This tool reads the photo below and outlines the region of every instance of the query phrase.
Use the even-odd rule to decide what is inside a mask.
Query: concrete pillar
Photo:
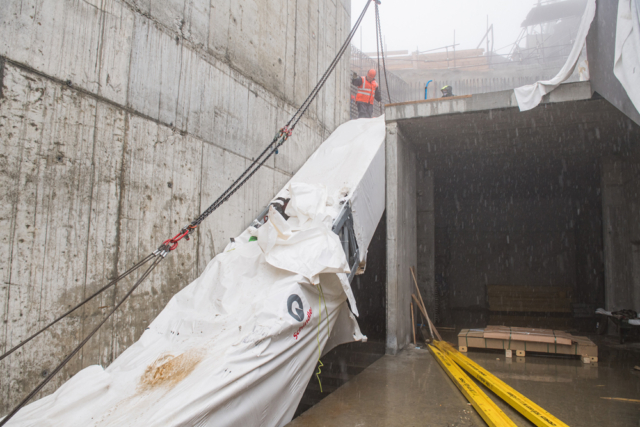
[[[631,307],[633,295],[632,289],[633,273],[632,244],[630,237],[631,227],[625,191],[626,180],[625,175],[626,163],[618,158],[608,158],[603,160],[602,173],[603,240],[604,246],[605,276],[605,309],[610,310],[617,310]]]
[[[628,219],[630,226],[629,234],[631,245],[632,276],[631,289],[633,305],[633,310],[640,311],[640,158],[636,157],[627,161],[627,173],[628,179],[625,186],[625,195],[628,205]]]
[[[634,308],[636,311],[640,311],[640,241],[634,241],[632,248],[633,275],[632,287]]]
[[[436,322],[436,300],[435,277],[435,228],[434,205],[434,184],[433,171],[427,170],[424,166],[418,168],[417,199],[417,217],[418,231],[417,235],[418,253],[418,263],[417,270],[419,286],[424,300],[427,311],[432,321]]]
[[[410,306],[413,284],[409,267],[416,267],[417,261],[416,152],[412,144],[404,139],[396,123],[391,123],[387,125],[386,146],[386,204],[387,236],[387,275],[386,308],[387,320],[386,353],[394,355],[412,340]]]

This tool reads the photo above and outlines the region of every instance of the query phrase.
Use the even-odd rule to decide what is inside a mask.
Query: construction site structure
[[[456,95],[466,95],[512,89],[541,80],[546,80],[554,76],[565,62],[573,45],[583,11],[586,5],[586,0],[562,0],[536,4],[529,12],[521,24],[521,31],[512,44],[498,48],[494,42],[494,27],[487,22],[487,31],[475,49],[460,49],[460,41],[438,48],[433,48],[426,51],[402,51],[388,52],[386,60],[388,69],[412,86],[412,100],[425,99],[425,87],[431,79],[427,92],[427,97],[432,99],[441,97],[439,89],[445,85],[452,85]],[[586,49],[580,61],[580,65],[569,81],[587,80]],[[367,53],[375,59],[377,52]]]
[[[613,74],[617,5],[607,0],[589,0],[581,25],[589,54],[589,80],[535,85],[526,99],[512,89],[384,105],[384,116],[345,124],[349,116],[349,59],[341,56],[353,35],[348,2],[290,3],[185,1],[181,4],[111,0],[98,3],[60,0],[37,8],[12,0],[0,12],[0,128],[3,194],[1,235],[2,347],[5,352],[143,259],[159,266],[139,288],[146,273],[136,272],[0,362],[3,415],[61,365],[65,369],[35,397],[56,412],[55,397],[84,392],[59,386],[88,378],[83,375],[130,368],[136,372],[123,383],[130,399],[108,401],[101,420],[82,412],[86,422],[118,425],[111,413],[137,416],[135,398],[145,402],[144,415],[159,425],[217,421],[202,406],[213,394],[181,402],[190,412],[163,406],[157,410],[140,380],[170,380],[154,391],[163,398],[191,374],[214,375],[250,394],[265,377],[278,382],[272,408],[264,395],[256,412],[218,401],[223,411],[253,423],[268,412],[273,425],[285,425],[293,415],[296,398],[307,409],[318,395],[309,382],[302,391],[314,363],[321,394],[321,369],[339,386],[384,353],[403,365],[412,356],[413,302],[432,327],[427,311],[443,326],[485,327],[490,316],[522,321],[534,328],[551,318],[569,322],[576,328],[595,329],[596,310],[640,309],[640,174],[640,117],[635,89]],[[146,354],[146,343],[183,343],[197,335],[199,325],[214,328],[216,313],[233,320],[223,325],[226,351],[253,365],[234,372],[246,382],[237,382],[227,365],[208,370],[186,354]],[[350,326],[334,343],[371,339],[376,349],[357,347],[358,357],[338,357],[334,368],[320,361],[339,316]],[[452,377],[485,374],[442,344],[439,334],[433,352]],[[248,266],[258,259],[279,286],[285,278],[291,286],[269,300],[269,286],[255,287]],[[287,251],[309,234],[320,241],[315,262],[306,262],[307,249],[279,264],[277,250]],[[235,279],[213,287],[222,258],[234,261],[226,272],[247,287],[231,291],[233,310],[225,311],[222,300]],[[474,407],[510,423],[477,390],[457,381],[462,393],[482,398]],[[374,140],[368,158],[335,139],[345,133],[360,145]],[[365,391],[385,393],[406,370],[378,376],[384,382]],[[326,155],[324,140],[335,159],[306,174],[304,166]],[[318,410],[322,423],[350,412]],[[295,373],[282,381],[268,374],[285,366]],[[605,413],[573,413],[583,425]],[[51,420],[38,411],[25,413],[24,426],[33,419]],[[516,303],[495,298],[504,290],[519,295]],[[320,286],[328,276],[332,280],[327,304]],[[286,339],[288,351],[276,351],[269,343]],[[272,309],[271,316],[255,317],[254,307]],[[176,307],[191,315],[204,313],[205,322],[192,321]],[[424,392],[424,375],[409,374]],[[358,183],[343,179],[342,173],[358,175]],[[603,408],[599,395],[588,407]],[[366,400],[358,389],[355,405]],[[524,409],[525,399],[510,399]],[[78,397],[101,400],[89,393]]]

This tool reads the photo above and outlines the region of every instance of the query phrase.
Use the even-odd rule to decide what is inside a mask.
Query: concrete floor
[[[289,427],[354,426],[445,426],[450,427],[487,426],[462,395],[426,349],[416,349],[412,346],[395,356],[385,356],[374,363],[353,379],[290,423]],[[634,352],[631,357],[612,356],[597,364],[584,365],[577,359],[529,355],[525,358],[506,359],[501,352],[469,352],[469,357],[570,426],[640,426],[640,403],[602,399],[608,397],[640,399],[640,371],[633,371],[633,364],[640,364],[640,353]],[[533,426],[530,422],[485,389],[485,390],[518,426]]]

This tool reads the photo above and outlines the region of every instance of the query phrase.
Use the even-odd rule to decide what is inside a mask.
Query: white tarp
[[[541,101],[544,95],[552,91],[571,76],[576,66],[578,60],[585,44],[587,35],[595,14],[596,8],[596,0],[588,0],[587,5],[582,17],[574,43],[566,62],[556,76],[549,80],[545,81],[539,81],[533,84],[524,86],[514,89],[515,94],[520,111],[527,111],[536,107]]]
[[[350,287],[345,275],[349,268],[338,236],[330,230],[343,203],[352,203],[354,222],[360,228],[358,242],[366,248],[384,209],[384,148],[385,124],[382,118],[351,121],[339,127],[280,193],[292,198],[285,213],[292,216],[287,220],[271,207],[268,222],[258,229],[249,228],[210,262],[201,276],[174,296],[137,342],[120,355],[106,370],[97,365],[83,369],[54,393],[23,408],[7,425],[48,427],[129,426],[282,426],[290,421],[312,374],[320,353],[342,343],[362,339],[357,323],[346,302]],[[252,235],[259,240],[250,242]]]
[[[385,175],[378,172],[385,169],[385,154],[383,145],[377,146],[384,138],[385,126],[384,117],[370,119],[361,119],[350,122],[348,126],[342,125],[331,136],[310,158],[289,182],[321,182],[330,189],[328,201],[332,215],[336,215],[341,207],[340,201],[350,199],[354,215],[358,220],[354,222],[356,235],[360,249],[361,262],[365,257],[366,251],[385,206]],[[277,195],[286,197],[286,188]],[[369,151],[373,148],[371,144],[379,148],[375,153]],[[364,155],[366,161],[354,161]],[[358,177],[358,187],[351,176]],[[345,145],[344,141],[351,141]],[[349,174],[344,173],[349,169]]]
[[[612,312],[610,311],[605,310],[601,308],[596,309],[596,314],[599,314],[607,316],[613,316]],[[640,326],[640,314],[638,314],[638,318],[634,319],[628,319],[629,324],[635,325],[636,326]]]
[[[619,0],[615,48],[614,73],[624,88],[637,111],[640,111],[640,1],[636,0]]]

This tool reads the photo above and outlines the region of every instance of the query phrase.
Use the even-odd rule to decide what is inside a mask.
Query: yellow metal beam
[[[429,344],[429,349],[444,370],[458,388],[490,427],[516,427],[516,424],[512,421],[507,416],[445,353]]]
[[[441,351],[449,356],[453,361],[497,395],[507,403],[523,415],[538,427],[568,427],[566,424],[527,398],[461,353],[448,343],[441,341],[434,341],[434,343]]]

